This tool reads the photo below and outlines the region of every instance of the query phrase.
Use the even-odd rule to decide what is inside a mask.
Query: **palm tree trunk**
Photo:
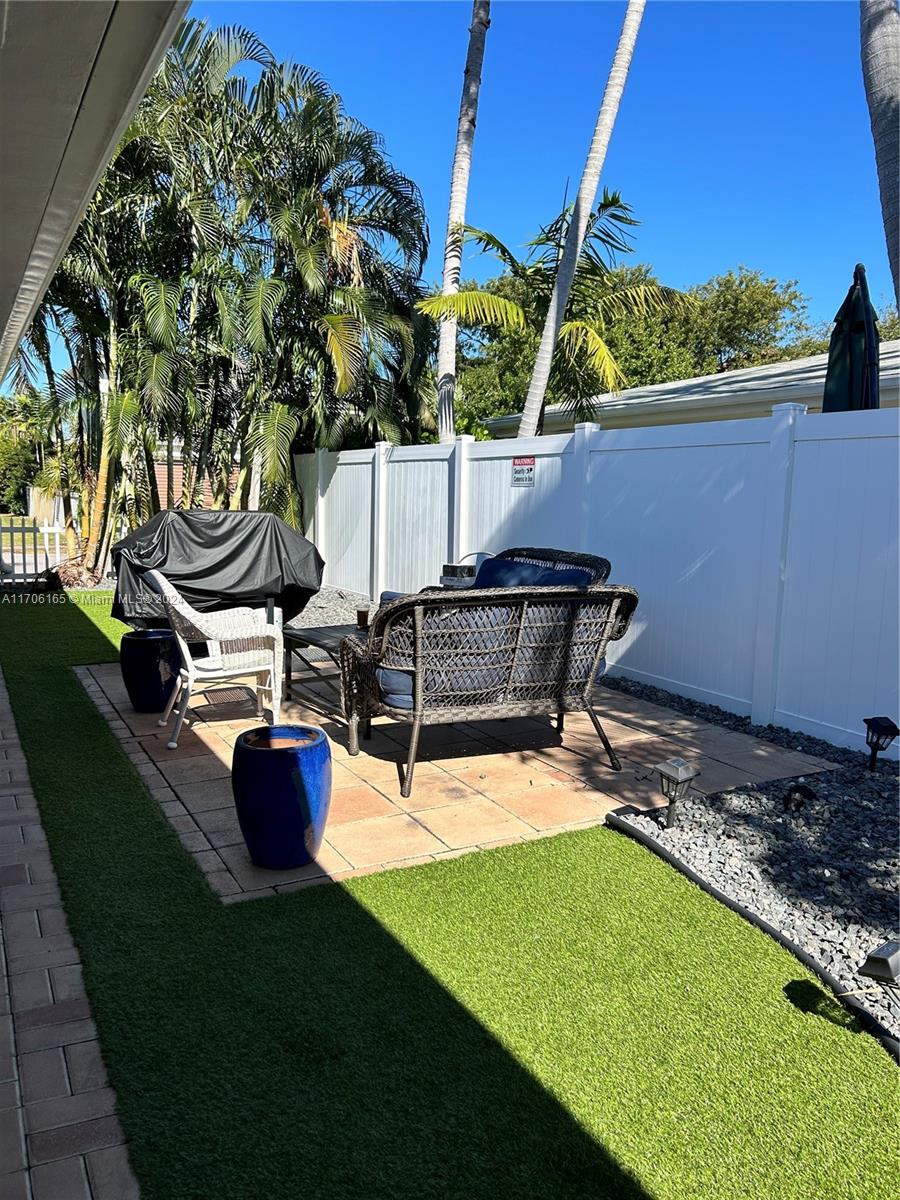
[[[174,510],[175,506],[174,487],[174,436],[171,424],[168,425],[166,439],[166,506],[169,511]]]
[[[75,558],[78,552],[78,545],[73,516],[68,465],[66,461],[66,448],[62,420],[59,419],[56,426],[57,454],[59,462],[60,482],[60,492],[64,522],[67,555],[69,559]]]
[[[860,0],[860,31],[862,70],[874,144],[883,219],[896,303],[900,308],[900,14],[896,0]]]
[[[161,501],[156,474],[156,465],[152,446],[145,441],[143,448],[144,452],[147,480],[147,488],[150,511],[150,515],[154,515],[161,510]]]
[[[59,488],[64,520],[66,546],[68,559],[76,558],[78,550],[77,540],[72,513],[71,492],[65,442],[61,403],[56,384],[56,378],[51,356],[48,352],[42,360],[47,380],[48,392],[52,401],[55,419],[53,425],[56,442],[56,452],[59,465]]]
[[[465,212],[486,36],[490,23],[490,0],[474,0],[458,123],[457,138],[452,170],[447,234],[445,243],[442,295],[454,295],[459,291],[462,251],[462,230],[465,220]],[[438,425],[440,442],[451,442],[455,436],[454,400],[456,376],[457,321],[455,317],[445,319],[440,323],[438,358]]]
[[[112,295],[109,302],[109,362],[106,403],[101,399],[101,436],[96,485],[92,507],[90,528],[86,553],[86,564],[90,570],[97,571],[101,555],[101,540],[107,520],[110,497],[111,449],[109,441],[108,414],[110,398],[118,393],[118,336],[116,312],[116,297]]]
[[[627,77],[646,0],[629,0],[613,63],[609,75],[568,230],[563,254],[558,268],[553,291],[518,432],[519,437],[534,436],[538,426],[549,380],[555,346],[559,335],[606,154]]]

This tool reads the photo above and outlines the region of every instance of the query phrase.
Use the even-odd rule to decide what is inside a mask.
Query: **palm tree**
[[[486,36],[490,23],[490,0],[475,0],[473,8],[451,179],[448,224],[444,255],[442,294],[448,296],[458,293],[461,264],[463,228],[474,138]],[[438,387],[438,429],[441,442],[452,441],[455,435],[454,402],[456,365],[457,321],[451,316],[441,323],[437,363]]]
[[[535,436],[545,401],[554,352],[563,325],[568,299],[594,202],[603,165],[627,76],[646,0],[628,0],[628,5],[578,192],[540,342],[530,385],[518,432],[519,437]]]
[[[896,303],[900,308],[900,14],[896,0],[860,0],[860,38],[863,76],[874,144],[884,226]]]
[[[691,298],[673,289],[644,281],[626,284],[610,269],[616,255],[631,249],[626,231],[638,223],[618,194],[604,190],[600,205],[589,217],[557,344],[560,352],[554,359],[548,386],[555,398],[566,404],[577,420],[591,415],[593,397],[599,392],[616,391],[627,382],[606,342],[606,328],[617,318],[678,311],[694,304]],[[467,228],[468,236],[486,252],[494,254],[503,265],[504,274],[485,289],[465,287],[454,296],[435,295],[419,302],[419,310],[440,321],[452,316],[469,331],[496,330],[522,335],[521,354],[528,354],[539,339],[555,289],[557,270],[574,216],[570,206],[527,245],[528,256],[519,259],[500,239],[485,231]]]
[[[87,562],[98,570],[122,517],[134,526],[161,507],[154,460],[165,445],[167,462],[166,504],[198,505],[208,480],[217,506],[247,507],[255,462],[261,504],[296,521],[299,515],[291,468],[295,443],[339,445],[376,439],[414,440],[433,408],[433,324],[415,311],[428,238],[421,196],[414,184],[392,166],[378,136],[345,115],[340,100],[313,71],[278,63],[253,34],[239,27],[210,31],[200,21],[186,20],[124,136],[48,292],[48,305],[71,362],[63,383],[71,404],[64,419],[84,500],[89,501]],[[183,487],[176,496],[173,471],[175,441],[182,443]],[[241,72],[242,64],[253,65],[255,85]]]

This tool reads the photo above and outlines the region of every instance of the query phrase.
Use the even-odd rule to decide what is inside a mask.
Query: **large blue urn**
[[[331,752],[325,733],[313,725],[277,725],[245,731],[235,742],[232,767],[232,787],[239,823],[251,860],[259,867],[276,870],[295,868],[313,861],[322,843],[330,805],[332,782]]]
[[[164,710],[176,685],[181,664],[181,657],[174,634],[169,629],[151,629],[128,632],[122,637],[120,645],[120,666],[123,680],[133,709],[140,713],[159,713]]]

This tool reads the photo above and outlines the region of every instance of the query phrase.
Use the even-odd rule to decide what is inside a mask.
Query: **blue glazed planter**
[[[159,713],[163,711],[176,685],[182,659],[174,635],[169,629],[132,631],[123,636],[120,646],[120,664],[123,680],[132,706],[137,713]]]
[[[240,827],[251,859],[259,867],[280,870],[302,866],[314,860],[322,842],[330,806],[332,782],[331,753],[325,733],[316,727],[304,725],[280,725],[250,730],[240,735],[235,744],[232,768],[232,787]]]

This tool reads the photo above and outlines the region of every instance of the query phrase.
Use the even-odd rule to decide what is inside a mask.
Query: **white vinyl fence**
[[[443,563],[470,560],[514,546],[551,546],[605,555],[613,564],[611,580],[636,586],[642,599],[628,636],[611,648],[612,671],[744,714],[857,747],[864,745],[863,717],[898,714],[898,463],[900,419],[897,409],[809,415],[801,404],[777,405],[770,418],[612,430],[585,423],[566,435],[478,443],[464,436],[450,446],[378,447],[369,450],[297,456],[297,477],[304,496],[307,532],[326,560],[325,582],[377,597],[383,589],[411,591],[437,581]]]
[[[34,520],[19,524],[14,524],[0,516],[0,583],[14,583],[27,582],[43,571],[58,564],[66,559],[65,529],[60,525],[39,524]]]

